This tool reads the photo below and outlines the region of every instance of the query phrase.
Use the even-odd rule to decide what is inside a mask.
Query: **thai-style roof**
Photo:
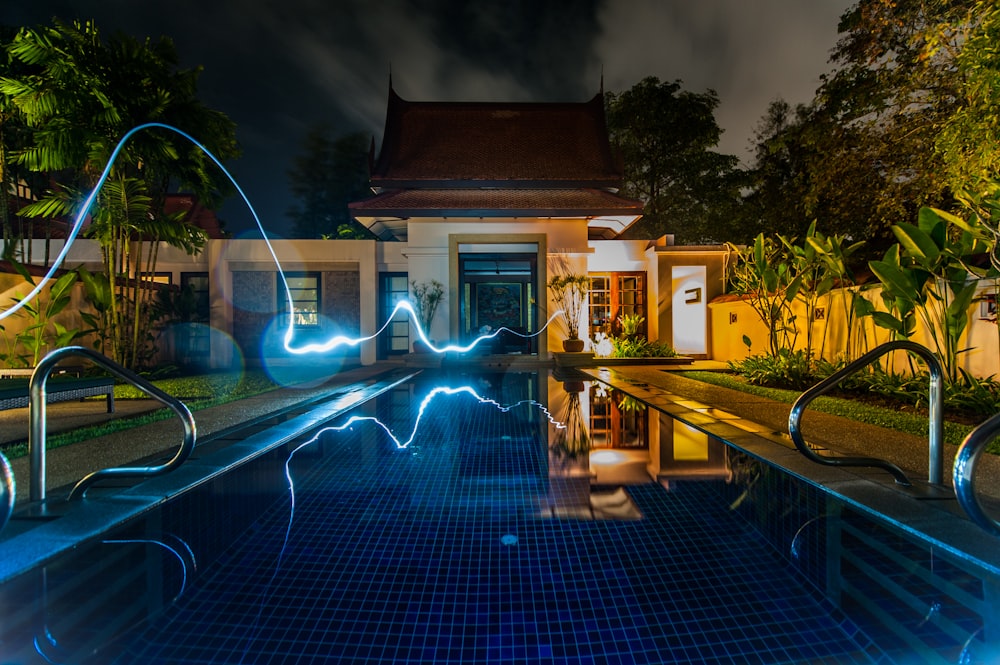
[[[643,203],[616,195],[622,180],[622,169],[612,155],[601,94],[583,103],[412,102],[400,98],[390,87],[384,136],[377,161],[372,153],[371,184],[377,196],[349,204],[352,216],[383,239],[407,239],[407,218],[540,218],[587,219],[591,237],[612,238],[642,215]]]
[[[642,203],[620,197],[610,192],[589,188],[571,189],[405,189],[388,191],[366,200],[348,205],[355,216],[442,217],[587,217],[605,215],[634,215],[642,213]]]
[[[371,174],[371,185],[376,188],[399,188],[512,186],[545,188],[584,186],[615,189],[621,184],[622,173],[611,152],[600,93],[588,102],[575,103],[409,102],[390,89],[383,144]]]

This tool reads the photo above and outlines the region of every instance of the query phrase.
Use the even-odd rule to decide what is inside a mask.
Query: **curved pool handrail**
[[[878,346],[802,393],[793,404],[789,417],[789,433],[798,450],[809,459],[821,464],[835,466],[859,466],[880,468],[890,473],[898,484],[908,486],[912,484],[899,467],[886,460],[866,457],[829,457],[818,454],[808,446],[802,437],[800,423],[803,411],[813,399],[829,391],[850,375],[890,351],[901,349],[917,354],[926,362],[930,374],[929,397],[929,446],[928,483],[941,486],[943,479],[944,451],[943,442],[943,373],[940,360],[926,347],[907,340],[895,340]]]
[[[138,375],[123,367],[100,353],[84,347],[72,346],[58,349],[50,353],[39,362],[29,381],[29,434],[30,476],[29,497],[31,501],[44,501],[46,494],[45,482],[46,460],[46,382],[57,363],[69,356],[82,356],[136,387],[173,410],[181,420],[184,428],[184,439],[174,458],[159,466],[108,468],[88,474],[75,485],[68,496],[70,500],[82,498],[87,488],[99,480],[114,477],[148,477],[166,473],[178,467],[189,457],[195,446],[196,430],[194,419],[189,409],[181,402]]]
[[[14,509],[16,493],[16,485],[13,471],[6,456],[0,450],[0,531],[2,531],[12,514]]]
[[[953,471],[953,482],[957,500],[973,522],[994,535],[1000,535],[1000,523],[987,515],[978,499],[975,488],[975,468],[978,460],[988,444],[1000,434],[1000,414],[996,414],[972,430],[962,442],[956,455]]]

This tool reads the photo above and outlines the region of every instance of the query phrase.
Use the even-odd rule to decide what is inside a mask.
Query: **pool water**
[[[1000,569],[989,538],[944,507],[855,474],[818,469],[778,435],[626,372],[601,368],[584,380],[557,380],[547,373],[420,373],[406,372],[348,389],[272,424],[200,444],[181,470],[124,488],[95,488],[80,505],[0,542],[0,665],[99,665],[219,663],[871,663],[984,665],[1000,655]]]
[[[288,469],[295,495],[280,494],[214,562],[205,563],[161,617],[142,630],[101,649],[94,663],[602,663],[871,663],[892,661],[833,606],[733,508],[731,478],[711,474],[675,475],[668,483],[632,478],[626,485],[594,485],[586,456],[567,454],[563,433],[549,418],[562,422],[566,399],[557,381],[509,378],[472,384],[469,392],[441,393],[419,411],[433,383],[405,386],[365,406],[359,415],[378,418],[388,431],[369,419],[296,442]],[[715,457],[727,455],[724,443],[707,438]]]

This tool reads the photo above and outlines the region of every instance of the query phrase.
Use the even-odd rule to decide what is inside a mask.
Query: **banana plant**
[[[69,328],[54,320],[72,301],[72,289],[78,278],[76,271],[68,271],[51,283],[47,295],[24,305],[18,315],[28,319],[30,323],[14,335],[12,349],[23,348],[24,352],[17,354],[17,359],[27,367],[34,367],[49,350],[69,345],[88,332],[78,328]],[[18,262],[10,261],[13,267],[32,288],[36,285],[35,280],[25,267]],[[13,302],[19,302],[23,296],[18,295],[13,298]]]
[[[794,313],[790,305],[789,291],[794,275],[785,250],[782,244],[766,237],[762,232],[755,239],[753,245],[744,249],[733,247],[737,259],[730,274],[731,285],[734,292],[745,297],[747,303],[754,311],[768,330],[768,353],[776,358],[782,349],[792,349],[797,335]]]
[[[987,243],[981,232],[956,216],[936,209],[924,207],[919,212],[917,225],[901,223],[891,227],[899,243],[888,250],[882,260],[869,262],[870,268],[882,284],[882,298],[888,311],[870,314],[876,325],[892,331],[895,337],[909,338],[915,332],[917,319],[923,324],[934,349],[940,358],[949,381],[954,382],[959,378],[958,356],[969,350],[958,347],[969,322],[968,313],[978,288],[978,275],[970,265],[970,256],[987,252]]]
[[[793,276],[785,291],[786,298],[790,301],[799,300],[804,305],[805,319],[805,350],[809,358],[823,356],[827,337],[829,317],[818,318],[817,313],[821,302],[837,287],[846,287],[852,280],[848,262],[851,255],[864,245],[861,241],[845,246],[845,238],[841,236],[826,236],[816,230],[817,222],[812,221],[801,244],[796,244],[795,238],[777,237],[785,247]],[[817,320],[822,320],[818,353],[816,354],[815,329]]]

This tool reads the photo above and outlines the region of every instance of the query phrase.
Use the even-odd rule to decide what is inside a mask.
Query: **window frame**
[[[277,290],[278,304],[278,309],[282,314],[282,323],[287,326],[292,315],[288,310],[288,295],[291,295],[294,317],[291,321],[294,330],[317,330],[321,328],[320,317],[322,309],[322,273],[302,271],[285,273],[288,289],[288,294],[279,286]],[[295,280],[310,279],[314,280],[314,287],[293,285]],[[301,293],[315,291],[315,298],[303,299]],[[305,322],[298,319],[305,314],[311,314],[311,321]],[[313,304],[314,309],[300,308],[302,302]]]

